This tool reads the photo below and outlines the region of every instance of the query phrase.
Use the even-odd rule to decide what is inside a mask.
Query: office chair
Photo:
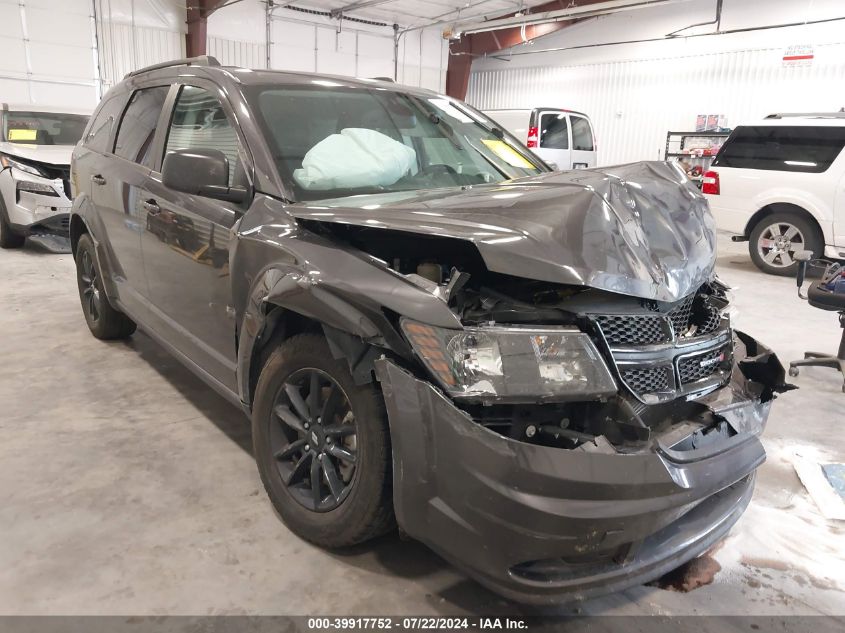
[[[790,362],[789,376],[798,376],[800,366],[819,366],[837,369],[841,372],[845,380],[845,293],[832,291],[826,287],[831,282],[842,275],[842,268],[839,264],[824,262],[827,266],[822,278],[812,283],[809,287],[806,295],[802,293],[801,289],[805,279],[807,265],[814,255],[809,251],[799,251],[794,255],[799,264],[797,276],[798,295],[812,306],[820,309],[839,312],[839,323],[843,331],[837,355],[832,356],[814,352],[805,352],[804,359]],[[845,381],[842,388],[845,393]]]

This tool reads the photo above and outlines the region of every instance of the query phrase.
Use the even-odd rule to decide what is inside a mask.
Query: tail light
[[[527,146],[529,148],[534,148],[538,147],[538,127],[534,126],[535,127],[529,127],[528,133]]]
[[[714,171],[708,171],[703,175],[702,188],[702,194],[720,195],[720,181],[718,172]]]

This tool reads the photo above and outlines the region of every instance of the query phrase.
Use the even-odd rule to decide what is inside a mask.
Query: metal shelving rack
[[[719,132],[713,131],[691,132],[674,132],[670,130],[667,134],[664,160],[684,158],[693,166],[700,165],[703,173],[707,171],[718,150],[718,146],[710,153],[698,153],[693,149],[689,148],[689,139],[722,139],[722,142],[729,136],[730,131]],[[702,176],[696,177],[689,177],[701,187]],[[722,143],[718,143],[719,148]]]

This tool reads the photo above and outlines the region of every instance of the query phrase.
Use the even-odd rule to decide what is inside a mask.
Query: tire
[[[793,256],[796,250],[810,250],[817,257],[823,256],[824,244],[823,236],[815,223],[798,213],[782,212],[763,217],[751,230],[749,242],[749,253],[755,265],[761,270],[769,274],[796,277],[798,265]]]
[[[100,271],[95,254],[93,242],[88,234],[84,234],[80,237],[77,247],[75,260],[77,271],[77,281],[82,308],[89,329],[94,337],[103,340],[123,339],[132,335],[136,329],[136,324],[127,316],[112,306],[105,292]]]
[[[4,203],[0,199],[0,248],[7,249],[16,249],[22,247],[25,242],[25,237],[13,232],[6,218],[6,211]]]
[[[300,334],[285,341],[271,354],[263,368],[256,389],[252,418],[254,452],[262,482],[273,505],[286,525],[300,537],[322,547],[340,548],[363,542],[391,530],[395,525],[392,502],[391,448],[384,403],[380,392],[374,384],[356,385],[345,361],[333,358],[325,338],[315,334]],[[350,474],[349,463],[319,450],[332,450],[330,434],[338,431],[343,426],[345,435],[335,435],[334,446],[355,454],[354,469]],[[307,415],[316,410],[327,416],[327,403],[337,391],[344,402],[333,407],[329,420]],[[309,393],[298,403],[307,410],[302,416],[289,395],[292,389],[301,395],[306,388]],[[309,402],[315,374],[320,383],[317,407]],[[334,469],[334,483],[344,487],[337,495],[329,481],[329,469]],[[289,422],[291,412],[300,428],[296,430]],[[354,428],[354,435],[348,435],[350,425]],[[317,472],[316,489],[314,483],[314,468]]]

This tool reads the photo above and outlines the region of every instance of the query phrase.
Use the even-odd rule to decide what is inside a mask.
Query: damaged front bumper
[[[400,527],[497,593],[525,603],[549,603],[586,598],[648,582],[702,553],[726,534],[742,514],[752,495],[755,469],[766,459],[760,439],[774,391],[785,389],[783,368],[771,351],[745,335],[736,332],[734,372],[730,384],[697,400],[732,428],[730,436],[715,433],[707,442],[683,432],[683,420],[654,438],[647,449],[623,454],[601,443],[570,450],[527,443],[502,436],[482,426],[431,385],[384,358],[375,363],[389,414],[394,460],[394,506]]]
[[[68,179],[57,178],[53,179],[29,174],[16,169],[5,169],[0,177],[0,190],[10,226],[18,233],[24,235],[37,235],[42,234],[64,236],[69,236],[69,223],[72,204]]]

